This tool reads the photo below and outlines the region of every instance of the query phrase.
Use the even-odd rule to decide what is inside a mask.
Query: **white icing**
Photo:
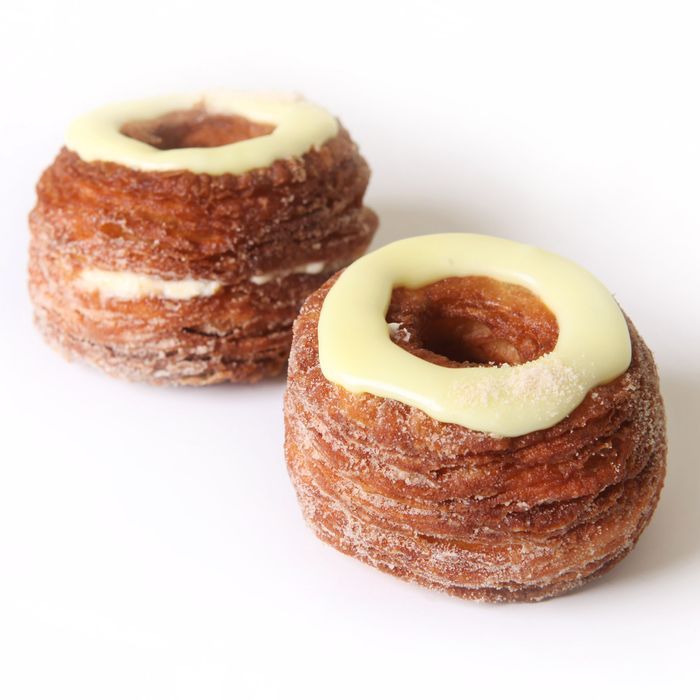
[[[303,264],[290,268],[253,276],[249,280],[256,285],[264,285],[271,281],[285,277],[294,274],[318,274],[322,272],[326,266],[325,261],[321,261]]]
[[[186,300],[198,297],[210,297],[222,287],[219,281],[188,278],[179,280],[165,280],[156,276],[120,271],[110,271],[90,268],[82,270],[77,280],[78,286],[87,291],[98,291],[102,296],[130,300],[134,300],[149,297],[158,297],[173,300]]]
[[[328,293],[321,311],[318,330],[320,367],[326,378],[352,392],[366,392],[417,407],[437,420],[500,436],[517,436],[555,425],[580,404],[589,390],[621,375],[631,362],[631,343],[625,318],[609,292],[594,276],[570,261],[533,247],[502,239],[471,234],[438,234],[401,240],[357,260],[343,272]],[[407,352],[390,340],[402,329],[385,321],[393,287],[418,288],[445,278],[480,275],[523,286],[535,293],[554,313],[560,330],[554,351],[531,362],[515,365],[451,368],[434,365]]]
[[[189,94],[183,94],[109,105],[82,116],[72,122],[66,133],[66,145],[85,161],[109,161],[140,170],[163,171],[180,170],[217,175],[226,173],[239,174],[258,168],[267,167],[277,160],[298,157],[315,147],[319,147],[338,133],[338,122],[330,113],[298,96],[284,93],[237,92],[220,90]],[[272,133],[221,146],[162,150],[120,133],[121,126],[130,121],[153,119],[173,111],[190,109],[202,105],[210,114],[236,114],[256,122],[276,125]]]

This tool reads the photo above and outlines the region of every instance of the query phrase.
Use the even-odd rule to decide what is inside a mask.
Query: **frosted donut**
[[[652,355],[608,292],[592,275],[571,262],[532,247],[498,239],[465,234],[441,234],[398,241],[354,263],[309,297],[296,321],[285,400],[285,451],[288,469],[306,519],[318,536],[339,550],[396,576],[463,597],[493,601],[538,600],[564,593],[607,571],[631,550],[655,509],[665,475],[666,445],[663,405]]]
[[[280,373],[285,365],[291,341],[291,325],[304,298],[334,272],[363,254],[377,228],[377,216],[362,203],[370,172],[346,130],[324,109],[291,95],[217,91],[166,97],[107,106],[75,120],[67,130],[66,146],[42,176],[37,187],[37,203],[30,216],[30,288],[36,322],[46,339],[70,358],[80,358],[119,377],[156,383],[184,384],[253,381]]]

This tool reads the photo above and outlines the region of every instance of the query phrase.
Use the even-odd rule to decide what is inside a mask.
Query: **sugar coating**
[[[461,597],[485,601],[538,600],[565,593],[606,572],[632,549],[656,508],[665,473],[666,448],[664,411],[652,355],[630,323],[633,360],[624,375],[591,391],[571,415],[550,428],[514,438],[504,438],[437,421],[415,407],[367,393],[352,393],[326,379],[319,368],[316,330],[321,304],[333,279],[307,300],[295,325],[285,403],[285,451],[289,473],[305,518],[318,537],[342,552],[403,579]],[[531,376],[512,390],[555,390],[562,382],[577,381],[566,368],[553,365],[544,375]]]
[[[485,381],[480,383],[455,381],[450,388],[451,395],[460,403],[479,406],[500,405],[506,407],[519,403],[519,398],[524,395],[537,397],[538,401],[552,404],[550,416],[555,417],[557,400],[583,390],[583,379],[579,371],[556,356],[550,355],[541,358],[537,361],[518,366],[518,371],[506,374],[501,381]]]
[[[344,128],[335,137],[300,157],[276,161],[272,166],[238,175],[197,174],[184,170],[168,174],[137,170],[111,162],[82,160],[76,153],[64,148],[37,184],[37,203],[30,216],[29,284],[37,325],[49,343],[69,358],[85,360],[111,374],[131,380],[175,384],[204,384],[254,381],[283,372],[291,341],[291,325],[304,299],[337,268],[365,252],[378,223],[375,214],[361,203],[369,178],[369,168]],[[255,284],[250,278],[302,266],[305,272],[287,274],[280,283]],[[98,284],[85,284],[84,270],[98,271]],[[319,259],[329,264],[316,272]]]

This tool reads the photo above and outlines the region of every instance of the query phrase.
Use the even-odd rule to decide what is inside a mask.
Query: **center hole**
[[[394,342],[413,354],[433,363],[444,366],[515,365],[533,360],[553,350],[556,344],[559,330],[555,316],[537,296],[524,287],[499,281],[488,277],[473,276],[447,278],[417,289],[394,288],[386,318]]]
[[[191,109],[172,111],[153,119],[131,121],[122,125],[120,132],[124,135],[163,150],[198,147],[208,148],[226,145],[269,134],[274,131],[275,126],[270,124],[255,122],[239,115],[219,114],[208,113],[203,107],[197,106]]]

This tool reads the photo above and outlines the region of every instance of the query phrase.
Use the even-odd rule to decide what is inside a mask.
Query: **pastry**
[[[309,296],[295,324],[285,404],[285,450],[288,469],[304,515],[315,534],[338,550],[401,578],[462,597],[490,601],[539,600],[564,593],[606,572],[629,552],[652,516],[663,484],[666,456],[664,411],[652,354],[610,294],[589,272],[558,256],[512,241],[468,234],[441,234],[402,240],[363,257]]]
[[[169,97],[108,106],[76,120],[67,131],[66,146],[37,183],[38,201],[30,216],[30,291],[37,325],[47,340],[69,357],[80,358],[115,375],[128,379],[171,384],[205,384],[256,380],[282,372],[289,353],[292,323],[304,298],[334,272],[364,253],[378,224],[375,214],[362,204],[370,170],[346,130],[326,110],[290,95],[224,92]]]

